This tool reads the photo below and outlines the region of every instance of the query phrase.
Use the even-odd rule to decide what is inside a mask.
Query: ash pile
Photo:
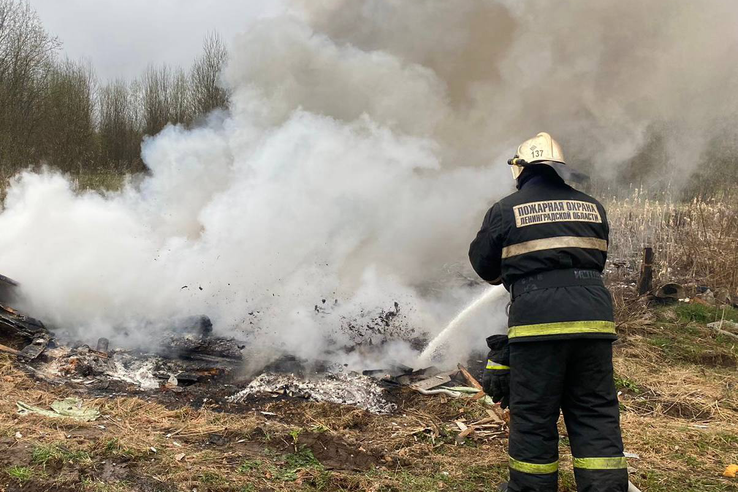
[[[228,399],[235,403],[243,403],[248,401],[250,397],[272,397],[276,398],[282,396],[320,402],[325,402],[355,406],[376,414],[389,414],[396,410],[397,406],[385,399],[383,388],[372,378],[355,373],[341,374],[328,373],[318,378],[306,378],[290,374],[268,373],[260,374],[245,388]]]

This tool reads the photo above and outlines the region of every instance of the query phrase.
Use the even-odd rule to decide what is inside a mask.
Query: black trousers
[[[619,406],[613,377],[612,354],[612,340],[580,339],[510,343],[510,410],[511,414],[509,447],[510,463],[509,492],[556,492],[558,479],[558,426],[559,410],[563,413],[574,459],[574,470],[578,492],[627,492],[628,480],[619,422]]]

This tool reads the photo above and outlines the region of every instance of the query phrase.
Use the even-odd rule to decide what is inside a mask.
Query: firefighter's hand
[[[483,390],[492,398],[495,403],[500,402],[501,408],[507,408],[509,405],[509,386],[510,378],[509,353],[507,336],[501,335],[495,335],[487,339],[487,343],[490,350],[483,378]]]
[[[495,403],[500,402],[501,408],[506,409],[509,405],[509,388],[510,372],[509,367],[498,363],[492,359],[488,358],[487,365],[485,369],[483,380],[483,388],[486,394],[490,395]]]

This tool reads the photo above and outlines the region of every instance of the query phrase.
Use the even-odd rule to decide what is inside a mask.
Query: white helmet
[[[554,169],[563,179],[582,178],[584,176],[569,169],[566,165],[562,149],[560,145],[547,132],[541,132],[534,137],[524,142],[518,147],[517,152],[514,158],[508,161],[511,167],[513,178],[517,180],[526,165],[535,164],[541,164],[548,165]]]

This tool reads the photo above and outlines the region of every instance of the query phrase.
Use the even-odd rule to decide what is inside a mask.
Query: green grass
[[[205,472],[198,477],[198,481],[203,484],[210,485],[220,485],[224,484],[228,482],[224,477],[217,473],[213,472]]]
[[[638,385],[632,380],[624,376],[620,376],[617,374],[615,374],[614,377],[616,388],[619,390],[628,390],[638,395],[642,391]]]
[[[6,473],[20,484],[24,484],[30,480],[33,474],[32,470],[28,467],[15,465],[17,466],[12,466],[6,469]]]
[[[446,473],[442,470],[434,473],[414,473],[409,470],[404,469],[388,471],[384,470],[373,470],[365,475],[378,483],[386,481],[392,485],[381,486],[376,490],[384,492],[424,492],[442,490],[465,492],[475,492],[481,490],[494,491],[499,483],[507,479],[507,463],[493,466],[479,465],[471,465],[464,467],[461,475]]]
[[[272,473],[275,478],[282,481],[289,482],[297,480],[299,470],[311,470],[321,472],[323,471],[323,466],[314,456],[311,450],[304,448],[295,453],[284,455],[283,459],[284,463],[277,467],[273,468]]]
[[[241,464],[237,469],[238,473],[246,474],[253,470],[257,470],[261,467],[262,463],[260,460],[244,460]]]
[[[695,304],[679,303],[674,309],[680,321],[687,322],[693,322],[705,324],[725,319],[732,321],[738,321],[738,310],[729,307],[724,309],[717,306],[707,306],[699,304]]]
[[[657,313],[659,332],[648,335],[646,343],[660,349],[663,356],[667,359],[679,363],[687,363],[705,366],[726,367],[731,368],[738,359],[738,348],[734,340],[721,336],[716,336],[716,332],[704,326],[705,324],[721,318],[725,313],[725,319],[738,318],[738,310],[731,308],[723,310],[718,308],[696,304],[682,304],[661,309]],[[618,382],[627,388],[627,381]]]
[[[83,451],[71,451],[60,445],[53,444],[51,445],[37,445],[32,452],[32,463],[46,467],[46,463],[53,462],[82,463],[91,461],[90,455]]]

